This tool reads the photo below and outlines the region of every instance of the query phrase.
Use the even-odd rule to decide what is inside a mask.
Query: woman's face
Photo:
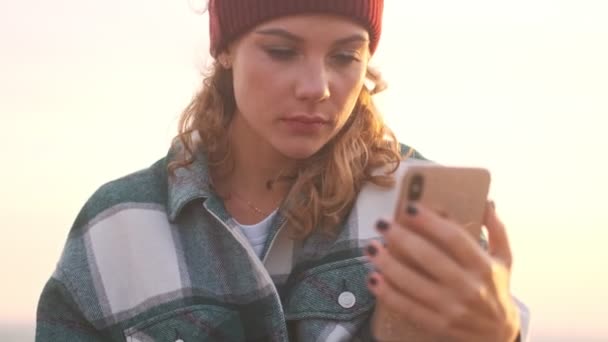
[[[233,44],[219,59],[228,58],[232,67],[237,110],[233,123],[236,130],[234,138],[250,136],[258,148],[263,148],[259,143],[269,146],[289,159],[301,159],[309,157],[318,151],[338,133],[350,116],[364,83],[369,57],[369,34],[363,27],[346,19],[322,15],[306,15],[281,18],[261,24]]]

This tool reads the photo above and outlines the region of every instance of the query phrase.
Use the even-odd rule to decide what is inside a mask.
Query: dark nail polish
[[[418,211],[418,209],[412,204],[408,204],[406,211],[409,215],[413,216],[417,215]]]
[[[373,245],[368,245],[366,250],[369,255],[373,257],[376,256],[377,252],[378,252],[377,248]]]
[[[389,223],[384,220],[379,220],[376,224],[376,228],[381,232],[386,232],[389,228]]]
[[[376,286],[377,284],[377,279],[373,277],[370,277],[368,280],[369,284],[372,286]]]

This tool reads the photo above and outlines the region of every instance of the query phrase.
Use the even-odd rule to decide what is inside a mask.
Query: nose
[[[295,92],[296,98],[303,101],[312,102],[320,102],[330,97],[329,81],[326,67],[323,62],[316,62],[314,63],[307,63],[306,67],[302,69],[300,74],[296,83]]]

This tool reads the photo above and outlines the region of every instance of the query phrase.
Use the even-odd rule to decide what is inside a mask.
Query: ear
[[[231,69],[232,67],[232,57],[230,53],[230,51],[225,50],[218,55],[217,60],[224,69]]]
[[[381,73],[374,67],[368,64],[366,75],[366,79],[372,84],[369,84],[370,92],[373,95],[379,93],[387,88],[387,83],[382,77]]]

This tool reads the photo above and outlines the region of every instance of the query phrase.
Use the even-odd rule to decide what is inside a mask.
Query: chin
[[[323,144],[317,144],[295,143],[290,144],[282,144],[275,147],[281,154],[290,159],[299,160],[303,160],[308,158],[312,156],[320,150],[323,146]]]
[[[290,159],[297,160],[304,160],[314,155],[318,150],[312,150],[299,149],[295,150],[285,150],[280,152],[286,157]]]

